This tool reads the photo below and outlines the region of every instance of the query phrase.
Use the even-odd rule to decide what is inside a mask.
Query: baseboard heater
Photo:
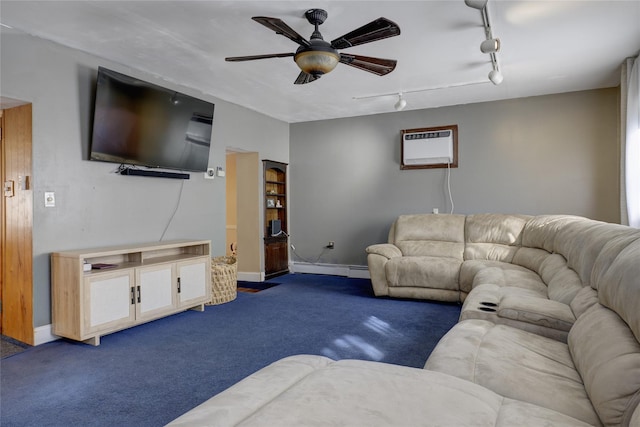
[[[190,179],[190,174],[186,173],[172,172],[163,171],[145,170],[133,168],[125,168],[120,171],[121,176],[122,175],[145,176],[150,177],[172,178],[175,179]]]

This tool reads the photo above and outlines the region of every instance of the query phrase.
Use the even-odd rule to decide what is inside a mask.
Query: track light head
[[[501,46],[501,43],[499,38],[493,38],[485,40],[481,43],[480,48],[481,52],[484,53],[494,53],[499,51]]]
[[[402,97],[402,93],[400,93],[398,94],[399,98],[398,100],[395,104],[394,107],[396,111],[401,111],[405,108],[407,104],[406,100]]]
[[[469,7],[480,10],[484,9],[488,1],[489,0],[465,0],[465,4]]]
[[[488,76],[489,80],[495,85],[499,85],[503,80],[503,76],[501,72],[495,69],[489,72]]]

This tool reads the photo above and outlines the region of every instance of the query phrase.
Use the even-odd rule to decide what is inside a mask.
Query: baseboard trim
[[[237,275],[237,280],[243,281],[254,282],[262,282],[266,279],[265,278],[264,272],[238,272]]]
[[[60,337],[53,334],[52,331],[52,324],[46,325],[34,328],[34,345],[36,346],[50,342],[60,339]]]
[[[359,278],[370,279],[370,274],[366,266],[332,264],[317,263],[293,262],[291,265],[291,271],[295,273],[322,274],[340,276],[352,278]]]

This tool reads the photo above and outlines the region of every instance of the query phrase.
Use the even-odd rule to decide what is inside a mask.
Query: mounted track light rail
[[[354,100],[359,100],[391,96],[398,97],[394,107],[397,111],[401,111],[408,105],[405,96],[406,94],[410,94],[431,91],[467,86],[487,84],[490,82],[484,80],[480,81],[457,83],[441,86],[409,90],[401,92],[397,92],[358,96],[353,97]]]
[[[490,21],[488,10],[488,0],[465,0],[465,4],[469,7],[480,10],[485,32],[485,40],[481,43],[480,48],[481,52],[490,55],[492,65],[492,69],[488,75],[489,80],[495,85],[499,85],[503,80],[503,76],[500,70],[497,56],[497,52],[500,50],[501,42],[499,38],[494,38]]]

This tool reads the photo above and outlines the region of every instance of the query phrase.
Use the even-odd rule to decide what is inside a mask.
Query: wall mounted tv
[[[107,69],[99,67],[98,71],[90,159],[92,160],[186,171],[207,171],[214,109],[214,104]]]

